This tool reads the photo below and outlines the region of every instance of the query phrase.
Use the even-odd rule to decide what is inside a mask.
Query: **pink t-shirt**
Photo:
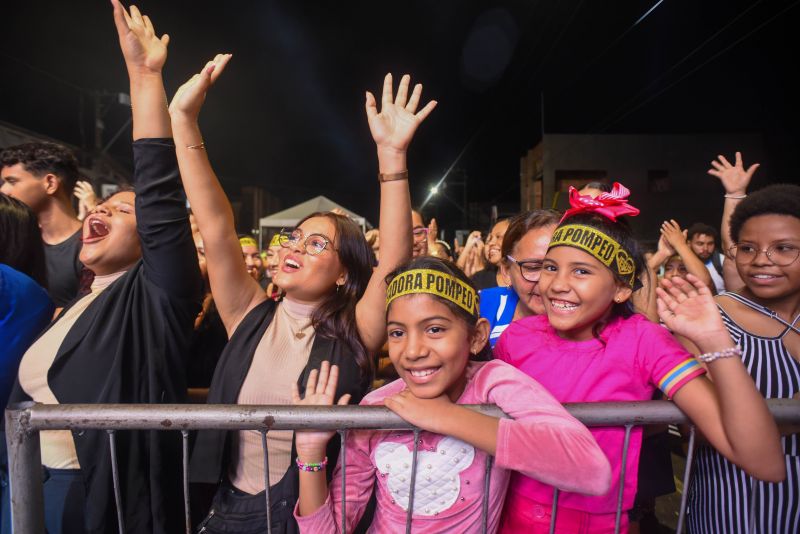
[[[617,318],[612,320],[601,333],[605,344],[596,339],[579,342],[562,339],[550,325],[546,316],[533,316],[513,322],[501,336],[494,349],[494,357],[511,364],[535,379],[562,403],[577,402],[639,401],[650,400],[657,387],[670,397],[688,381],[706,372],[672,336],[669,331],[637,314],[627,319]],[[591,431],[607,456],[612,466],[613,482],[609,491],[598,497],[564,493],[559,495],[559,506],[595,513],[615,513],[618,499],[624,429],[619,427],[593,427]],[[638,466],[642,435],[641,427],[633,427],[627,459],[623,509],[632,508],[637,486]],[[545,503],[552,502],[552,489],[532,479],[514,473],[509,491],[519,492],[531,499]]]
[[[490,477],[488,532],[496,532],[511,470],[518,470],[545,483],[567,490],[599,494],[605,492],[610,483],[611,470],[607,460],[587,429],[564,410],[560,403],[535,381],[520,371],[500,361],[470,363],[467,369],[468,383],[457,404],[497,404],[512,419],[500,419],[495,458]],[[485,452],[452,437],[421,431],[417,462],[413,522],[413,532],[480,532],[486,456]],[[408,431],[364,431],[349,431],[346,443],[346,500],[348,532],[352,531],[363,513],[374,487],[377,491],[377,507],[369,533],[395,533],[404,531],[408,505],[413,442],[413,434]],[[326,533],[341,532],[341,465],[336,466],[325,505],[311,515],[297,518],[301,532]],[[397,380],[365,396],[361,405],[382,405],[384,399],[405,389],[405,382]]]

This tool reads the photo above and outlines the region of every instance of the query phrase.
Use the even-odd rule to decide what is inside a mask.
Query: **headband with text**
[[[441,297],[457,305],[472,315],[479,316],[479,305],[478,296],[473,288],[466,283],[454,276],[438,270],[428,269],[413,269],[397,275],[388,285],[386,303],[387,308],[393,300],[399,297],[411,294],[425,293]]]
[[[283,242],[287,242],[288,238],[285,234],[279,233],[277,233],[272,236],[269,246],[270,247],[277,246],[281,246]]]
[[[256,241],[253,237],[248,236],[244,236],[239,238],[239,242],[241,246],[251,246],[258,247],[258,245]]]
[[[580,224],[567,224],[557,228],[551,239],[548,249],[558,246],[571,246],[587,252],[625,279],[633,289],[635,283],[635,263],[630,253],[626,250],[615,240],[603,232],[595,228]]]

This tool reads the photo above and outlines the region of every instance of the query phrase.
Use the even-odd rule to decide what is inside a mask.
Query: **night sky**
[[[519,157],[541,139],[543,101],[546,133],[706,133],[757,132],[764,135],[769,179],[785,181],[799,177],[795,165],[800,121],[797,30],[800,19],[800,1],[598,1],[553,0],[492,2],[461,1],[361,2],[251,1],[223,2],[145,0],[137,5],[153,19],[157,32],[171,35],[165,78],[169,95],[217,52],[233,52],[233,60],[209,97],[200,120],[211,160],[226,187],[259,184],[282,199],[284,207],[322,193],[377,222],[376,160],[363,109],[364,90],[379,91],[384,73],[409,73],[425,86],[424,101],[435,97],[439,106],[418,132],[409,152],[413,202],[421,203],[428,189],[451,165],[467,176],[470,201],[514,203],[518,197]],[[127,92],[127,79],[112,20],[110,3],[98,0],[67,2],[12,2],[4,4],[0,56],[4,80],[0,89],[0,120],[80,146],[91,144],[92,91]],[[130,111],[112,103],[107,110],[105,142],[123,125]],[[109,150],[116,159],[130,167],[129,128]]]

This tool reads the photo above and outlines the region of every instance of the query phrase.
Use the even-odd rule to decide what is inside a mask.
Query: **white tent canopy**
[[[320,195],[289,208],[261,218],[260,223],[261,232],[260,235],[262,240],[266,238],[270,233],[269,229],[293,228],[302,219],[311,213],[331,211],[338,208],[352,219],[364,230],[373,226],[362,216],[340,205],[324,196]]]

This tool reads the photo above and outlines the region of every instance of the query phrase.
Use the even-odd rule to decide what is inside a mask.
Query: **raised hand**
[[[196,120],[202,107],[208,90],[216,81],[222,73],[233,54],[217,54],[214,59],[208,62],[202,70],[191,78],[178,89],[169,106],[170,115],[174,117],[178,116],[192,120]]]
[[[438,238],[439,231],[438,228],[438,224],[435,218],[432,218],[428,226],[427,238],[429,251],[432,250]]]
[[[674,333],[685,337],[699,346],[703,345],[702,338],[720,334],[728,335],[723,323],[712,294],[708,287],[698,278],[691,274],[686,274],[686,280],[676,277],[669,280],[664,278],[661,282],[661,287],[656,288],[657,296],[657,307],[659,316],[666,326]]]
[[[332,366],[325,360],[319,370],[312,370],[308,377],[304,398],[300,397],[297,383],[293,384],[292,400],[294,405],[301,406],[330,406],[334,403],[339,371],[337,366]],[[314,461],[319,454],[323,455],[328,442],[336,431],[303,431],[297,430],[295,434],[296,449],[305,461]],[[350,394],[345,394],[338,400],[337,405],[347,405],[351,397]]]
[[[672,253],[673,255],[675,250],[682,249],[686,243],[687,235],[687,231],[681,229],[678,223],[674,220],[671,220],[662,222],[661,232],[661,236],[665,239],[667,244],[673,249]],[[659,246],[661,245],[661,241],[659,241]]]
[[[77,181],[72,194],[79,200],[79,208],[78,219],[82,220],[93,210],[97,203],[95,193],[91,184],[85,181]]]
[[[143,15],[135,5],[130,5],[130,13],[120,4],[119,0],[111,0],[113,7],[114,19],[121,47],[129,73],[160,73],[167,58],[167,48],[169,41],[169,36],[165,34],[159,38],[150,19],[147,15]]]
[[[727,194],[736,195],[742,195],[746,193],[746,190],[756,170],[761,166],[758,162],[745,169],[740,151],[735,154],[735,165],[732,165],[724,156],[719,155],[717,160],[711,162],[712,168],[707,171],[710,175],[719,178]]]
[[[417,128],[433,110],[438,102],[432,100],[417,113],[422,91],[422,84],[416,84],[410,97],[407,96],[410,83],[410,75],[403,75],[396,95],[393,99],[392,74],[387,74],[384,80],[381,109],[379,114],[374,96],[370,91],[366,91],[366,110],[370,131],[379,150],[383,149],[403,152],[407,150]]]

